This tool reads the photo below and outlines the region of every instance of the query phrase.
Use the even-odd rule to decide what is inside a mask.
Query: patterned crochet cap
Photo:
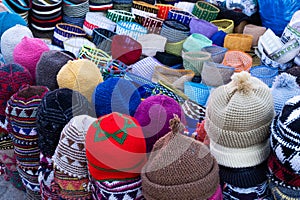
[[[12,95],[19,90],[19,89],[22,85],[31,84],[32,84],[32,78],[28,70],[18,64],[6,64],[1,66],[0,67],[0,96],[0,114],[1,116],[5,116],[5,110],[7,102]]]
[[[113,112],[119,112],[123,114],[127,114],[133,116],[137,108],[141,101],[140,95],[137,89],[130,81],[120,78],[110,78],[105,81],[99,84],[95,89],[93,95],[92,101],[95,107],[96,115],[100,117]]]
[[[286,101],[295,96],[300,95],[300,88],[296,81],[296,77],[284,72],[277,76],[274,81],[271,89],[273,97],[274,102],[274,106],[276,114],[279,114],[281,111]]]
[[[260,144],[266,141],[270,133],[269,127],[274,116],[274,110],[272,94],[268,86],[258,79],[251,76],[248,72],[242,71],[244,72],[237,73],[232,76],[232,81],[225,85],[219,87],[211,92],[206,111],[206,118],[205,129],[211,140],[222,146],[230,148],[245,148]]]
[[[79,115],[81,116],[76,116],[71,119],[68,124],[67,123],[61,133],[60,139],[53,158],[55,168],[64,173],[70,177],[80,178],[87,178],[88,174],[87,164],[85,151],[85,136],[89,127],[96,119],[87,115]]]
[[[44,97],[41,103],[38,108],[37,113],[37,127],[39,139],[39,145],[41,152],[46,156],[52,157],[58,144],[61,132],[66,124],[75,116],[80,115],[87,114],[91,114],[92,109],[90,104],[86,98],[78,92],[65,88],[57,89],[53,91],[48,92]]]
[[[56,77],[59,71],[69,60],[73,60],[73,58],[66,53],[61,51],[55,50],[49,50],[51,51],[44,52],[41,56],[37,64],[36,69],[36,84],[39,85],[45,86],[52,90],[58,89],[58,85]]]
[[[219,186],[219,168],[217,162],[210,153],[208,148],[204,144],[182,134],[185,126],[181,124],[177,115],[174,119],[170,120],[170,124],[172,131],[157,141],[154,146],[148,161],[142,170],[142,185],[144,197],[148,200],[171,199],[175,200],[186,199],[208,199],[216,192]]]
[[[36,117],[37,109],[42,99],[46,94],[50,90],[43,86],[31,86],[27,85],[21,89],[13,95],[11,97],[7,103],[6,112],[6,119],[8,122],[8,130],[12,138],[13,143],[17,161],[19,166],[24,168],[37,169],[39,166],[39,157],[40,151],[38,145],[38,137],[36,129]]]
[[[286,169],[290,170],[299,175],[300,173],[300,144],[299,140],[300,126],[300,117],[299,113],[300,107],[300,96],[298,95],[288,100],[285,104],[282,110],[273,120],[271,126],[271,147],[277,158],[284,166]]]
[[[155,95],[157,96],[152,96],[145,99],[139,106],[134,116],[141,126],[142,126],[144,135],[146,139],[147,153],[151,152],[153,146],[157,140],[167,134],[170,130],[169,124],[169,120],[173,118],[173,114],[178,115],[181,119],[185,117],[182,109],[180,105],[172,98],[165,95]]]
[[[32,38],[33,38],[32,32],[31,31],[27,26],[23,26],[23,25],[18,24],[10,28],[3,33],[1,37],[1,51],[3,56],[6,63],[12,63],[13,61],[13,51],[16,45],[21,42],[22,38],[25,36]]]
[[[95,63],[89,60],[85,59],[77,59],[79,60],[68,61],[60,70],[57,75],[57,82],[59,86],[59,88],[68,88],[79,92],[84,96],[91,102],[92,94],[96,86],[101,82],[103,82],[103,79],[101,73],[99,69]]]
[[[100,181],[132,179],[138,177],[142,168],[147,161],[146,150],[146,145],[142,130],[136,119],[127,115],[115,112],[112,113],[99,118],[89,127],[86,137],[86,153],[88,164],[88,169],[91,176],[97,180]]]
[[[38,38],[30,38],[25,36],[21,41],[21,42],[16,45],[13,52],[13,56],[14,62],[19,64],[28,69],[35,83],[36,71],[36,66],[43,52],[49,51],[50,50],[46,43],[42,40]]]

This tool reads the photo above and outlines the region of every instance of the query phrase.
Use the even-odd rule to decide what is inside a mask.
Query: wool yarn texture
[[[33,38],[33,35],[31,31],[28,27],[23,25],[18,24],[8,29],[2,34],[1,39],[1,52],[6,63],[11,63],[14,61],[13,58],[13,52],[16,45],[21,42],[22,38],[26,36],[30,38]]]
[[[208,199],[215,194],[219,186],[219,168],[217,163],[213,156],[210,153],[208,148],[204,144],[182,134],[184,130],[184,126],[179,120],[178,116],[174,115],[175,117],[170,122],[171,132],[158,140],[155,144],[151,153],[148,161],[143,168],[141,173],[142,181],[143,195],[147,200],[162,199]]]
[[[100,117],[113,112],[117,112],[128,115],[133,116],[137,108],[141,101],[141,98],[137,88],[129,81],[122,78],[113,77],[106,80],[98,85],[95,89],[93,95],[92,102],[95,107],[95,110],[97,117]]]
[[[169,121],[173,118],[173,114],[177,114],[182,121],[185,121],[184,117],[184,113],[180,105],[172,98],[165,95],[157,95],[146,98],[144,101],[143,100],[137,109],[134,116],[141,126],[143,130],[144,136],[146,140],[147,149],[147,153],[150,153],[153,147],[157,140],[165,135],[170,132]]]
[[[88,163],[88,167],[89,173],[95,180],[100,181],[127,180],[138,178],[142,168],[147,161],[146,148],[146,144],[142,129],[136,119],[128,115],[115,112],[113,112],[97,119],[88,129],[86,137],[86,156]]]
[[[39,85],[48,87],[51,91],[59,88],[57,81],[57,75],[60,70],[69,60],[73,60],[73,58],[66,52],[55,50],[51,50],[43,53],[40,58],[37,64],[36,69],[36,85]]]
[[[59,86],[59,88],[68,88],[79,92],[84,96],[90,101],[91,101],[92,97],[92,95],[96,87],[99,83],[103,82],[103,78],[99,69],[95,63],[87,59],[80,59],[76,60],[71,60],[66,63],[60,70],[57,75],[57,82]]]

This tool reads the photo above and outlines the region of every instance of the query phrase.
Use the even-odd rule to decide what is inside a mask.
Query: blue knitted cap
[[[94,104],[97,117],[100,117],[104,115],[109,114],[113,112],[118,112],[123,114],[127,114],[133,116],[137,108],[141,101],[141,98],[137,88],[129,81],[121,78],[109,78],[97,86],[94,91],[92,99],[93,104]]]
[[[212,40],[213,44],[223,47],[225,36],[226,38],[227,33],[226,33],[223,31],[219,31],[214,34],[212,35],[213,36],[209,39]]]

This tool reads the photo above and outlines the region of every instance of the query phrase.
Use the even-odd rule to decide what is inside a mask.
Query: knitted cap
[[[46,156],[52,156],[58,144],[61,132],[66,124],[75,116],[85,114],[91,114],[91,106],[87,99],[77,91],[73,91],[66,88],[58,89],[48,92],[44,97],[37,111],[37,127],[39,138],[39,145],[41,152]]]
[[[299,86],[300,86],[300,66],[296,66],[292,67],[286,70],[286,73],[290,74],[296,77],[296,81]]]
[[[300,106],[300,96],[298,95],[288,100],[285,104],[280,114],[275,117],[272,122],[271,127],[271,146],[273,151],[278,159],[284,166],[286,169],[290,170],[299,175],[300,173],[300,163],[299,165],[300,157],[300,151],[299,149],[300,145],[299,141],[300,125],[300,115],[298,114]]]
[[[152,150],[153,146],[158,139],[162,137],[170,131],[169,124],[169,120],[173,119],[173,114],[178,115],[180,119],[184,118],[184,114],[182,109],[180,105],[172,98],[165,95],[158,95],[152,96],[147,98],[143,101],[141,103],[138,107],[134,116],[142,127],[144,135],[146,139],[147,150],[148,154]]]
[[[148,200],[171,199],[175,200],[190,199],[207,199],[215,193],[219,185],[219,170],[217,162],[210,153],[208,148],[203,144],[189,137],[182,135],[185,126],[181,124],[177,115],[174,119],[170,120],[170,126],[172,131],[157,141],[154,146],[148,161],[142,170],[142,185],[144,197]]]
[[[273,100],[271,92],[267,85],[260,80],[252,76],[247,72],[243,71],[235,74],[231,77],[232,81],[225,85],[219,87],[213,90],[208,101],[206,112],[206,119],[205,128],[211,140],[223,146],[231,148],[244,148],[264,142],[269,136],[269,126],[271,123],[274,116],[274,111]]]
[[[279,114],[284,105],[286,101],[295,96],[300,95],[300,88],[296,81],[296,77],[286,73],[282,73],[276,77],[274,81],[271,89],[273,97],[274,102],[274,106],[276,114]]]
[[[152,34],[146,34],[139,36],[137,40],[142,46],[142,54],[148,56],[154,56],[158,50],[159,53],[160,52],[164,52],[165,48],[165,44],[166,44],[167,40],[166,38],[160,35],[150,33]]]
[[[20,65],[16,64],[8,64],[0,66],[0,89],[1,87],[0,94],[0,114],[1,116],[5,116],[5,112],[6,104],[9,99],[14,93],[18,91],[19,88],[23,85],[28,84],[32,84],[32,79],[30,74],[29,71]]]
[[[58,85],[56,77],[59,71],[69,60],[73,60],[73,58],[67,54],[67,53],[55,50],[51,50],[43,53],[40,58],[37,64],[36,69],[36,84],[39,85],[47,86],[50,90],[53,90],[58,89]]]
[[[103,82],[103,79],[101,73],[99,69],[95,63],[87,59],[79,59],[77,60],[71,61],[71,60],[66,63],[61,69],[58,73],[57,76],[57,81],[60,89],[61,88],[68,88],[79,92],[84,96],[91,102],[92,94],[96,86],[101,82]]]
[[[48,51],[50,50],[46,43],[42,40],[38,38],[29,38],[25,36],[21,41],[20,43],[15,46],[13,53],[14,62],[15,62],[23,66],[28,69],[35,83],[36,71],[36,66],[43,52]]]
[[[136,119],[127,115],[114,112],[99,118],[89,127],[86,137],[86,153],[88,164],[88,168],[90,175],[99,181],[111,180],[117,180],[130,179],[138,177],[142,168],[146,162],[147,159],[146,154],[146,145],[142,130]]]
[[[30,37],[28,38],[33,38],[32,32],[31,31],[28,27],[18,24],[10,28],[3,33],[1,37],[1,51],[3,56],[6,63],[12,63],[13,61],[13,52],[16,45],[21,42],[22,38],[25,36]]]
[[[27,24],[21,16],[17,14],[8,12],[0,12],[0,38],[4,32],[10,28],[16,25],[17,24],[24,25],[22,26],[27,26]]]
[[[96,115],[99,117],[114,112],[118,112],[129,115],[133,116],[137,108],[141,101],[141,98],[137,88],[129,81],[121,78],[110,78],[105,81],[101,83],[95,88],[92,101],[95,107]]]
[[[68,124],[67,123],[61,133],[60,139],[54,155],[53,157],[54,165],[57,169],[70,177],[83,178],[88,176],[86,156],[85,153],[85,138],[87,131],[89,127],[96,119],[87,115],[79,115],[81,116],[76,116],[71,119]]]

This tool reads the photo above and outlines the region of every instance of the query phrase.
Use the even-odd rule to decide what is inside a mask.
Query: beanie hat
[[[92,177],[90,177],[92,183],[91,187],[93,194],[93,199],[116,199],[120,200],[137,199],[142,199],[142,189],[141,184],[142,186],[142,181],[140,177],[130,180],[105,181],[97,181]]]
[[[138,123],[134,118],[124,114],[113,112],[113,113],[100,117],[89,127],[86,137],[86,155],[88,163],[88,168],[90,175],[98,181],[133,179],[138,177],[144,164],[147,162],[146,151],[146,145],[141,126]]]
[[[270,132],[269,127],[274,116],[274,111],[273,100],[271,92],[267,85],[260,80],[251,76],[248,72],[242,71],[244,72],[236,73],[231,77],[232,81],[225,85],[219,87],[213,90],[210,96],[206,110],[206,118],[205,129],[211,140],[223,146],[230,148],[245,148],[265,142],[268,137]]]
[[[266,32],[266,28],[261,26],[259,26],[252,24],[248,24],[244,27],[243,34],[248,34],[253,36],[252,45],[252,47],[254,47],[258,45],[258,41],[260,36],[261,36]]]
[[[68,124],[67,123],[61,133],[60,139],[53,158],[55,168],[61,172],[71,177],[79,178],[79,179],[88,177],[87,164],[85,152],[85,136],[89,127],[96,119],[87,115],[79,115],[81,116],[76,116],[71,119]]]
[[[165,135],[170,131],[169,122],[173,117],[174,114],[178,115],[180,119],[185,117],[182,109],[180,105],[172,98],[165,95],[158,95],[152,96],[147,98],[143,101],[141,103],[138,107],[134,116],[139,123],[143,129],[143,132],[146,139],[147,153],[151,152],[153,146],[157,140]]]
[[[0,95],[0,106],[1,104],[0,111],[0,116],[5,116],[5,110],[7,102],[12,95],[16,92],[17,92],[19,88],[23,85],[28,84],[32,84],[32,78],[28,70],[21,66],[22,65],[14,64],[7,64],[0,66],[0,88],[1,86]]]
[[[151,153],[148,161],[141,171],[143,194],[147,200],[160,199],[172,199],[176,200],[183,199],[208,199],[217,191],[219,184],[218,164],[210,153],[208,148],[204,144],[182,134],[184,129],[184,125],[180,123],[179,117],[175,115],[174,119],[170,120],[170,124],[171,132],[158,140],[155,144]]]
[[[130,81],[120,78],[110,78],[105,81],[99,84],[94,90],[92,102],[95,107],[96,115],[99,117],[108,114],[112,112],[119,112],[123,114],[127,114],[133,116],[137,108],[141,101],[140,95],[137,89]]]
[[[279,114],[284,105],[285,102],[291,98],[295,96],[300,95],[300,88],[296,81],[296,77],[291,75],[287,73],[281,73],[280,75],[276,76],[271,89],[273,97],[274,103],[275,112],[278,114]]]
[[[219,164],[219,169],[220,179],[221,183],[228,183],[234,186],[242,188],[247,188],[254,187],[260,184],[268,179],[267,174],[268,171],[267,162],[263,162],[263,163],[256,166],[243,168],[231,168],[220,165]]]
[[[27,26],[27,24],[23,18],[19,15],[14,13],[6,12],[0,12],[0,38],[5,31],[14,26],[17,24],[24,25],[22,26]]]
[[[156,58],[148,56],[148,57],[145,58],[140,60],[137,62],[129,66],[129,68],[131,68],[132,73],[136,75],[140,76],[148,80],[151,80],[152,78],[153,73],[155,70],[155,66],[163,66],[163,64],[159,62]]]
[[[66,88],[58,89],[48,92],[43,98],[41,103],[38,108],[37,113],[37,127],[39,139],[39,146],[41,153],[47,156],[53,156],[55,150],[58,144],[61,132],[66,124],[75,116],[85,114],[91,114],[91,106],[87,99],[77,91],[73,91]]]
[[[221,30],[218,31],[212,35],[210,39],[212,40],[212,43],[221,47],[223,47],[225,38],[227,34],[227,33]]]
[[[28,194],[40,193],[40,189],[38,179],[38,168],[34,169],[28,169],[22,168],[18,166],[17,165],[17,170],[24,186],[26,190],[26,196],[28,196]]]
[[[288,186],[284,186],[272,180],[272,181],[269,182],[269,188],[271,192],[273,200],[274,199],[299,199],[300,197],[300,189],[298,188],[295,189]]]
[[[28,27],[18,24],[10,28],[3,33],[1,37],[1,51],[3,55],[4,59],[6,63],[12,63],[13,61],[13,52],[16,45],[21,42],[22,38],[25,36],[30,37],[28,38],[33,38],[32,32],[31,31]]]
[[[73,58],[66,53],[61,51],[54,50],[50,50],[43,53],[40,58],[37,64],[36,69],[36,84],[39,85],[45,86],[52,90],[58,89],[58,85],[56,77],[59,71],[69,60],[73,60]]]
[[[100,71],[95,63],[87,59],[79,59],[77,60],[71,60],[66,63],[60,70],[57,75],[57,81],[60,89],[61,88],[68,88],[79,92],[84,96],[91,102],[92,94],[96,86],[101,82],[103,82],[103,79]]]
[[[46,43],[42,40],[38,38],[29,38],[25,36],[21,41],[14,49],[13,54],[14,62],[19,64],[28,69],[35,83],[36,66],[43,52],[48,51],[50,50]]]
[[[299,138],[298,138],[300,131],[300,118],[298,114],[298,111],[300,107],[300,96],[298,95],[288,100],[285,104],[282,110],[273,120],[271,126],[271,147],[277,158],[283,165],[287,169],[292,171],[296,174],[300,175],[300,157],[299,159],[300,154],[299,147],[300,147]]]
[[[155,55],[157,51],[162,52],[165,50],[165,45],[167,41],[167,39],[161,35],[155,34],[149,33],[151,34],[147,34],[141,35],[137,38],[137,40],[142,46],[142,54],[148,56],[153,56]]]
[[[38,137],[36,129],[36,113],[39,105],[43,98],[49,90],[43,86],[31,86],[27,85],[21,89],[13,95],[11,97],[7,103],[6,112],[6,119],[8,122],[8,130],[11,136],[17,161],[20,168],[33,169],[37,169],[39,166],[39,161],[40,151],[38,145]],[[36,179],[37,182],[37,176]]]
[[[296,66],[292,67],[286,70],[286,73],[290,74],[296,77],[296,81],[299,86],[300,86],[300,66]]]

